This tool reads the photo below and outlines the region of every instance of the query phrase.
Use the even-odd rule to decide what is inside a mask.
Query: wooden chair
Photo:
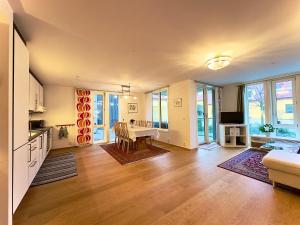
[[[127,123],[121,123],[121,126],[120,139],[122,143],[121,142],[122,148],[122,150],[125,150],[126,146],[126,142],[127,144],[127,153],[129,153],[130,145],[131,145],[131,143],[134,148],[134,143],[132,139],[129,138],[129,134],[128,130]]]
[[[147,127],[147,121],[143,120],[141,120],[141,127]]]
[[[121,141],[121,124],[123,123],[119,122],[115,122],[113,127],[115,134],[115,144],[117,147],[118,148],[120,147]]]
[[[147,121],[147,126],[145,127],[152,128],[153,126],[153,122],[151,121]]]

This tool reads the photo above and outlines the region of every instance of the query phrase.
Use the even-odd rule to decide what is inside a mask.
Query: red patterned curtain
[[[89,90],[77,89],[75,92],[76,107],[77,121],[77,126],[78,130],[77,137],[77,144],[80,146],[88,145],[91,144],[91,93]]]

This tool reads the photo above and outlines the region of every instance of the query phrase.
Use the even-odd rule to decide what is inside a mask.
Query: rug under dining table
[[[146,147],[142,149],[134,150],[133,149],[128,153],[117,147],[117,145],[113,143],[109,144],[105,144],[99,146],[103,149],[122,165],[123,165],[143,160],[162,155],[169,152],[168,150],[152,145],[146,143]]]

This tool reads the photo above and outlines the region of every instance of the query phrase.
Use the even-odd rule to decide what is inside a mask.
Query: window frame
[[[152,109],[152,124],[154,124],[153,117],[154,119],[153,114],[154,114],[153,109],[153,94],[159,94],[159,125],[158,129],[168,130],[169,126],[169,92],[168,88],[163,88],[165,89],[160,89],[151,93]],[[161,93],[166,91],[167,93],[167,128],[165,128],[161,127],[162,121],[162,112],[161,95],[162,97]]]
[[[245,112],[245,116],[244,114],[246,124],[249,124],[249,102],[254,102],[248,100],[248,92],[247,90],[248,86],[252,86],[254,85],[261,84],[263,85],[264,95],[265,108],[263,112],[262,112],[264,116],[264,123],[268,122],[267,121],[267,115],[266,110],[267,112],[266,105],[267,96],[266,94],[268,90],[264,81],[258,81],[260,82],[255,82],[246,84],[245,86],[244,97],[244,101],[246,104],[244,106]],[[250,135],[261,135],[259,134],[251,134],[250,131],[250,127],[248,131]]]
[[[272,116],[272,124],[274,128],[290,128],[294,129],[297,128],[297,122],[296,115],[297,117],[296,109],[297,111],[296,102],[296,82],[295,78],[283,78],[285,79],[280,79],[272,80],[271,88],[271,92],[272,110],[271,108]],[[293,98],[292,96],[293,102],[293,124],[279,124],[277,123],[278,119],[277,112],[277,108],[276,89],[276,83],[279,82],[283,82],[285,81],[292,81],[292,92]]]

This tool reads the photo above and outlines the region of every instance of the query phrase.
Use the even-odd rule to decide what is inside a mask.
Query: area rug
[[[132,150],[128,153],[125,152],[120,149],[118,149],[116,145],[114,143],[110,144],[100,145],[101,149],[102,148],[116,160],[122,165],[135,162],[146,159],[161,155],[170,151],[167,150],[153,145],[146,144],[146,148],[137,150]]]
[[[262,163],[262,161],[263,157],[268,153],[266,152],[265,152],[253,149],[249,149],[245,151],[234,157],[219,165],[217,166],[236,173],[241,174],[260,181],[271,184],[271,182],[268,178],[268,174],[267,169]]]
[[[221,148],[221,146],[214,142],[211,142],[213,143],[199,145],[198,149],[201,149],[211,151],[216,150],[220,148]]]
[[[57,181],[75,176],[77,175],[77,170],[75,154],[70,152],[67,153],[53,154],[50,153],[46,158],[37,174],[32,183],[31,186],[35,186],[45,184],[52,182]]]

